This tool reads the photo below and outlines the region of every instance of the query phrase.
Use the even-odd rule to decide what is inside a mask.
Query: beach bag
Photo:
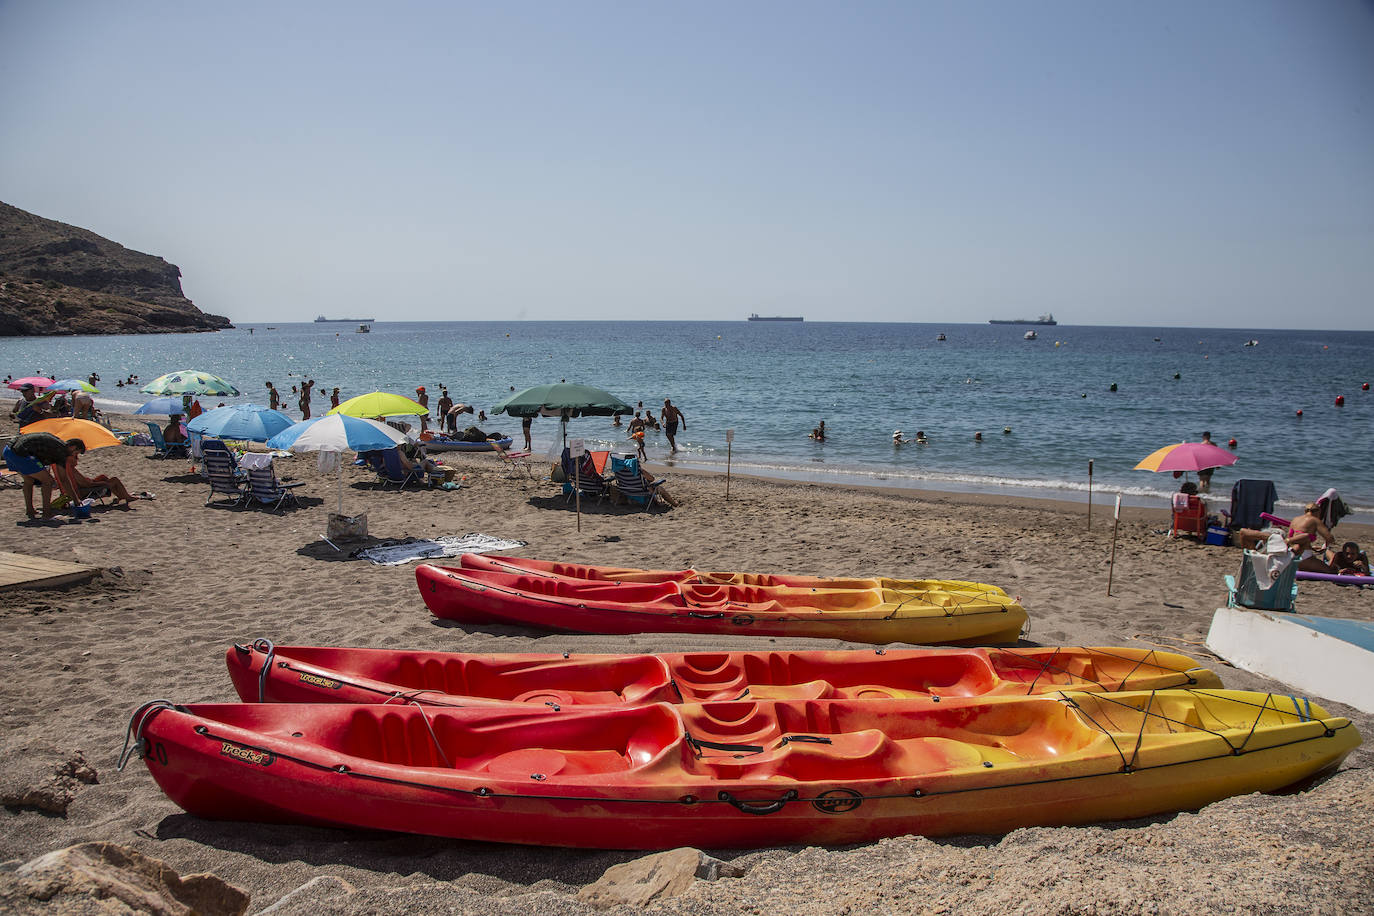
[[[1248,550],[1244,551],[1236,592],[1235,603],[1240,606],[1254,609],[1284,611],[1292,610],[1295,579],[1298,563],[1280,536],[1271,536],[1267,550],[1254,551]],[[1277,544],[1279,549],[1271,549]]]

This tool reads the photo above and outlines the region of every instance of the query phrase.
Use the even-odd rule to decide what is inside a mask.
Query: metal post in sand
[[[1092,489],[1093,467],[1093,458],[1088,461],[1088,500],[1087,523],[1087,529],[1091,530],[1092,504]]]
[[[1111,590],[1114,571],[1114,564],[1121,503],[1121,495],[1117,494],[1115,503],[1114,520],[1109,567],[1109,578],[1107,588],[1107,596],[1111,597]]]
[[[731,472],[732,444],[734,436],[734,429],[726,429],[727,453],[727,481],[725,495],[725,500],[729,499]]]

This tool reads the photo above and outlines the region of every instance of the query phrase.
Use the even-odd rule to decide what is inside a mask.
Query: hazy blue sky
[[[1052,311],[1063,323],[1374,329],[1374,5],[1346,0],[1101,2],[487,2],[188,2],[0,0],[0,200],[98,233],[181,266],[186,293],[203,309],[242,322],[366,314],[385,319],[741,318],[749,312],[803,314],[810,320],[980,321]]]

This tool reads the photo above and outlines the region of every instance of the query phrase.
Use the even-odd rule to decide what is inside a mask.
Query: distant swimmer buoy
[[[1117,383],[1112,383],[1109,388],[1109,391],[1114,392],[1118,392],[1118,387]]]
[[[1008,427],[1004,427],[1002,431],[1004,435],[1009,435],[1012,431],[1011,427],[1007,426]]]
[[[1370,386],[1368,382],[1364,382],[1362,386],[1361,390],[1368,391]]]
[[[1232,450],[1236,450],[1238,444],[1236,438],[1232,438],[1228,440],[1228,445]]]
[[[1338,395],[1335,399],[1335,406],[1339,407],[1344,406],[1345,400],[1344,395]]]
[[[1173,375],[1173,380],[1177,380],[1181,379],[1181,374],[1177,372]]]
[[[1297,409],[1296,412],[1296,416],[1298,417],[1302,417],[1303,415],[1303,410],[1301,409]]]

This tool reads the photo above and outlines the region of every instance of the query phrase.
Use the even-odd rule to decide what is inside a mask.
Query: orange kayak
[[[1192,809],[1235,794],[1280,790],[1336,766],[1361,740],[1352,724],[1301,698],[1230,691],[1182,690],[941,699],[744,701],[705,704],[577,707],[523,706],[445,708],[414,705],[288,704],[173,705],[157,700],[137,710],[129,726],[133,745],[164,792],[188,813],[205,818],[327,825],[501,842],[598,848],[657,849],[681,846],[744,848],[798,844],[848,844],[907,834],[1003,833],[1020,827],[1088,823]]]
[[[510,623],[547,629],[608,634],[647,633],[651,632],[832,638],[859,642],[978,645],[1016,642],[1027,618],[1024,608],[1000,589],[975,583],[916,580],[816,580],[809,577],[753,576],[749,582],[701,582],[690,578],[643,581],[585,578],[493,566],[462,568],[422,564],[416,568],[417,586],[434,616],[467,623]]]
[[[410,701],[439,706],[510,703],[573,705],[641,705],[654,702],[689,703],[745,699],[873,699],[1026,695],[1063,690],[1110,691],[1222,686],[1218,676],[1184,655],[1139,648],[1048,648],[705,652],[651,655],[543,654],[480,655],[425,651],[326,647],[276,646],[266,639],[247,645],[234,645],[225,654],[230,676],[240,697],[246,702],[359,703]]]

